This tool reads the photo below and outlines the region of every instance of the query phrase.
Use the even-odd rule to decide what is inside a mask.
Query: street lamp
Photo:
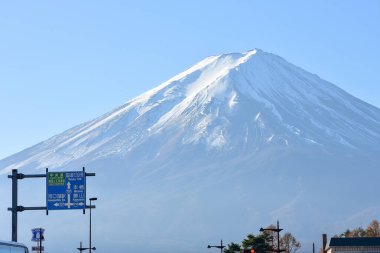
[[[279,236],[280,231],[284,230],[282,229],[280,229],[279,226],[279,221],[277,221],[277,228],[269,228],[263,229],[265,228],[260,228],[260,232],[268,231],[277,232],[277,249],[272,251],[279,253],[286,251],[285,249],[280,249],[280,234]]]
[[[223,253],[223,248],[227,247],[223,245],[223,241],[221,239],[221,243],[220,246],[214,246],[208,245],[207,248],[214,248],[212,247],[217,248],[219,248],[221,252],[222,253]]]
[[[92,202],[92,201],[96,201],[98,199],[95,197],[91,197],[93,198],[89,198],[90,204],[90,217],[89,232],[89,251],[90,253],[93,251],[91,250],[96,250],[96,249],[94,246],[92,249],[92,243],[91,238],[92,240],[91,234],[92,236],[91,232],[92,234],[91,218]]]

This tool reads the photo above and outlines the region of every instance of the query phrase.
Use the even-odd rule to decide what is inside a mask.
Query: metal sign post
[[[85,209],[95,208],[95,206],[90,206],[86,205],[86,181],[86,177],[97,175],[94,173],[86,173],[84,166],[82,171],[70,172],[55,172],[49,173],[46,167],[46,174],[36,174],[26,175],[22,173],[18,173],[17,169],[12,170],[12,174],[7,177],[12,179],[12,207],[7,210],[12,212],[12,241],[17,242],[18,212],[33,210],[45,210],[47,216],[49,210],[60,210],[64,209],[68,210],[83,209],[83,214],[85,213]],[[46,206],[34,207],[26,207],[18,205],[18,181],[25,178],[47,178],[46,182],[47,188],[46,195]],[[64,174],[63,178],[59,176],[56,177],[57,174]],[[48,193],[52,194],[50,199]],[[62,186],[63,179],[65,186]],[[48,175],[52,177],[50,181]],[[57,188],[53,187],[57,185]],[[63,198],[58,198],[59,196]]]
[[[45,229],[41,228],[35,228],[31,230],[33,235],[31,241],[33,241],[37,242],[37,246],[36,247],[32,247],[32,251],[36,251],[40,253],[42,253],[44,251],[44,247],[42,245],[42,241],[46,240],[45,239],[44,234]]]

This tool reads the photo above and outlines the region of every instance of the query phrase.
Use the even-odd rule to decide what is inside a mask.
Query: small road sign
[[[43,252],[44,250],[44,246],[32,246],[32,251]]]
[[[47,206],[46,204],[48,210],[62,210],[81,209],[85,209],[86,205],[86,176],[84,171],[76,171],[72,172],[48,172],[46,180],[47,185],[46,198]]]
[[[31,230],[32,232],[32,237],[31,241],[37,241],[35,242],[43,241],[45,240],[44,235],[44,233],[45,229],[41,228],[35,228]]]

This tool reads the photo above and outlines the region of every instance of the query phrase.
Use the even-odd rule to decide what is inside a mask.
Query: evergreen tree
[[[264,253],[269,250],[270,250],[270,246],[267,242],[268,234],[264,233],[261,233],[256,236],[252,234],[249,234],[246,239],[243,240],[242,245],[244,249],[252,249],[252,247],[255,251],[255,253]]]
[[[228,246],[224,249],[224,253],[235,253],[240,252],[241,248],[241,246],[239,244],[231,242],[231,243],[227,245]]]
[[[339,235],[335,235],[332,237],[339,238],[346,238],[351,237],[351,233],[352,233],[350,229],[347,229],[347,230]]]
[[[276,250],[278,246],[277,243],[277,232],[266,230],[256,235],[252,234],[248,234],[246,238],[243,240],[241,245],[232,242],[224,249],[224,253],[234,253],[241,252],[241,246],[246,250],[254,249],[255,253],[263,253],[272,252]],[[301,243],[290,233],[288,232],[283,235],[285,236],[280,237],[280,248],[285,249],[287,253],[294,253],[301,248]],[[275,229],[278,228],[274,225],[270,225],[265,229]]]

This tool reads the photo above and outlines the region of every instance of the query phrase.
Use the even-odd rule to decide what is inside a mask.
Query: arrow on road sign
[[[70,201],[70,196],[69,192],[67,196],[67,201],[68,201],[65,205],[69,207],[67,208],[71,208],[72,204],[73,205]]]
[[[67,196],[67,204],[64,204],[70,209],[73,204],[71,202],[71,198],[70,194],[71,192],[70,187],[71,189],[71,185],[70,180],[67,184],[67,192],[66,190]]]

